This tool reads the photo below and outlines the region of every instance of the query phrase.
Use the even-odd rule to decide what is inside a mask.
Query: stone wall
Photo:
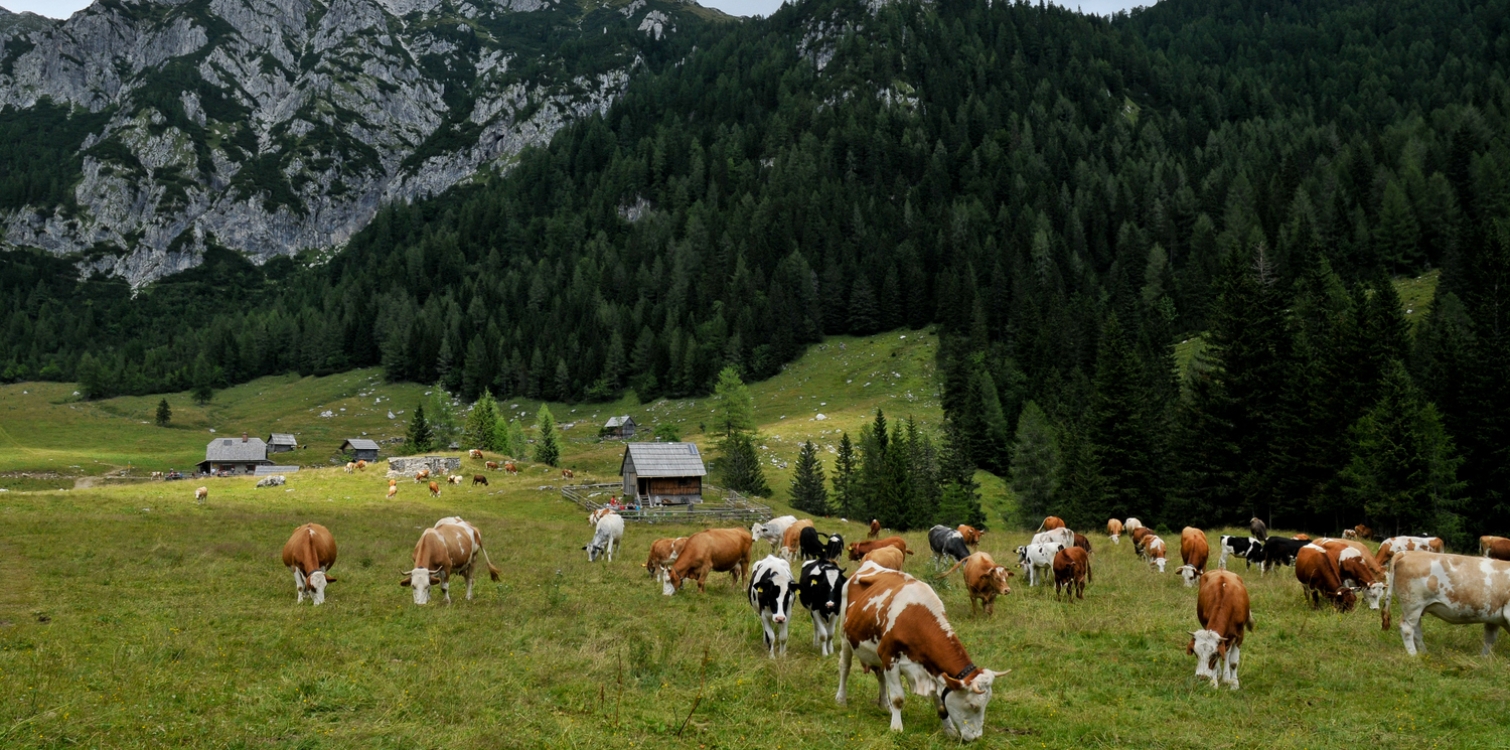
[[[432,475],[442,476],[447,474],[460,472],[461,459],[456,457],[434,456],[411,456],[409,457],[393,457],[388,460],[389,465],[388,478],[412,477],[416,473],[423,469],[429,469]]]

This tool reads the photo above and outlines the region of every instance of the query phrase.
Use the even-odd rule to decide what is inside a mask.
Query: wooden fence
[[[704,497],[722,496],[722,502],[707,502],[696,504],[642,508],[631,510],[621,509],[616,512],[627,521],[650,523],[682,523],[686,524],[738,522],[747,523],[769,520],[773,514],[769,507],[752,501],[735,491],[704,484]],[[622,483],[594,484],[561,486],[562,498],[578,505],[586,511],[592,511],[604,507],[607,499],[622,490]]]

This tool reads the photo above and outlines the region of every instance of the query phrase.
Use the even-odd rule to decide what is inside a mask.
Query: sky
[[[55,18],[65,18],[90,4],[90,0],[0,0],[0,6],[13,12],[31,12]],[[733,15],[768,15],[780,6],[782,0],[698,0],[703,5],[717,8]],[[1152,5],[1155,0],[1050,0],[1056,4],[1079,9],[1084,12],[1105,15],[1143,5]]]

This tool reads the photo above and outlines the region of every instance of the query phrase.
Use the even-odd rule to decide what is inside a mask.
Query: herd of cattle
[[[880,524],[872,521],[867,539],[846,545],[840,535],[819,533],[812,521],[785,516],[744,528],[711,528],[684,537],[655,539],[644,567],[670,597],[690,579],[703,591],[712,572],[729,572],[736,586],[744,580],[749,602],[760,622],[767,652],[773,658],[787,654],[789,621],[795,600],[808,610],[813,626],[813,645],[823,656],[839,652],[838,703],[845,703],[852,660],[877,676],[879,706],[890,711],[892,730],[901,731],[905,690],[931,697],[946,734],[967,741],[980,737],[997,672],[974,664],[948,621],[942,600],[929,584],[902,571],[912,551],[903,536],[880,537]],[[1327,601],[1341,613],[1355,608],[1361,594],[1370,609],[1381,609],[1382,627],[1389,629],[1391,600],[1399,600],[1401,637],[1411,656],[1423,650],[1420,621],[1427,612],[1453,624],[1484,624],[1483,655],[1490,653],[1500,627],[1510,627],[1510,538],[1481,537],[1481,557],[1445,554],[1441,538],[1402,535],[1384,540],[1375,552],[1361,542],[1373,533],[1362,525],[1335,539],[1270,537],[1262,521],[1252,519],[1250,536],[1221,536],[1215,569],[1206,570],[1211,554],[1204,531],[1188,526],[1180,534],[1178,574],[1187,587],[1197,587],[1196,615],[1200,628],[1191,632],[1186,652],[1196,657],[1196,677],[1237,690],[1241,647],[1255,625],[1246,584],[1227,564],[1238,557],[1266,574],[1277,566],[1291,566],[1313,608]],[[399,585],[410,587],[416,604],[427,604],[436,585],[448,604],[451,578],[462,576],[470,600],[479,556],[495,582],[502,571],[489,560],[478,528],[452,515],[423,530]],[[1032,587],[1054,580],[1056,598],[1083,599],[1086,585],[1093,582],[1091,541],[1050,515],[1027,544],[1017,547],[1018,566]],[[977,548],[985,531],[966,526],[934,526],[926,535],[941,579],[961,569],[972,610],[993,615],[995,598],[1010,593],[1009,579],[1016,574]],[[299,602],[323,603],[336,555],[335,540],[327,528],[310,522],[295,530],[283,549],[282,561],[293,573]],[[1154,572],[1165,573],[1169,546],[1152,529],[1131,518],[1109,520],[1106,531],[1111,544],[1128,534],[1135,552]],[[589,562],[612,561],[624,543],[625,519],[605,507],[588,515],[594,533],[585,548]],[[773,553],[751,564],[752,547],[757,540],[769,542]],[[838,561],[845,555],[860,567],[848,576]]]

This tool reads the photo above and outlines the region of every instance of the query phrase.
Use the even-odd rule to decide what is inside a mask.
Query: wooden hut
[[[626,447],[620,470],[625,498],[634,498],[638,504],[649,506],[702,503],[702,480],[707,472],[696,445],[692,443],[628,443]]]
[[[632,418],[627,415],[611,417],[604,426],[601,432],[602,436],[621,439],[630,439],[635,436],[637,427]]]
[[[253,474],[258,466],[269,465],[274,463],[267,458],[267,445],[261,438],[250,438],[245,433],[239,438],[217,438],[208,444],[206,450],[206,459],[198,464],[200,473],[208,474],[225,472],[249,475]]]
[[[288,452],[294,450],[297,446],[297,442],[295,438],[292,434],[272,433],[266,441],[267,445],[267,452],[270,454],[275,453]]]
[[[345,441],[341,446],[341,452],[350,454],[353,460],[364,460],[370,462],[376,461],[378,457],[379,445],[373,440],[362,438],[353,438]]]

